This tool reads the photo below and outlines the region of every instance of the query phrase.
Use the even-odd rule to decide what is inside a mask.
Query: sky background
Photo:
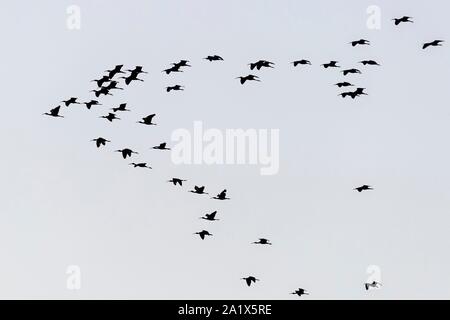
[[[0,162],[0,298],[119,299],[299,299],[288,294],[300,286],[312,294],[301,299],[450,299],[450,237],[449,102],[450,63],[448,46],[421,50],[422,42],[450,38],[449,1],[275,1],[249,0],[209,1],[18,1],[0,3],[2,113],[0,120],[2,155]],[[191,130],[198,119],[206,128],[231,129],[280,129],[280,172],[274,176],[261,176],[257,165],[173,165],[169,153],[148,149],[170,138],[173,131],[182,127]],[[150,73],[140,77],[145,80],[101,100],[104,105],[88,110],[83,106],[61,107],[64,119],[41,116],[64,99],[74,96],[86,101],[93,98],[91,81],[116,64],[141,65]],[[275,62],[277,68],[255,71],[263,82],[241,86],[235,77],[250,73],[247,64],[263,58]],[[340,98],[334,83],[345,79],[366,88],[369,95],[353,100]],[[127,146],[141,153],[131,160],[149,162],[153,171],[134,169],[113,150]],[[368,265],[380,266],[382,290],[364,291]],[[132,111],[113,124],[97,117],[124,101]],[[187,192],[195,183],[215,194],[226,188],[231,201],[217,201]],[[81,290],[66,289],[66,269],[70,264],[81,267]],[[81,8],[81,30],[68,30],[66,7],[74,4]],[[367,29],[367,7],[376,4],[381,8],[381,30]],[[364,74],[343,77],[339,69],[323,69],[320,64],[337,59],[344,68],[358,67]],[[182,58],[190,61],[193,67],[169,77],[160,71]],[[395,27],[390,19],[404,15],[413,16],[415,23]],[[136,125],[137,119],[155,112],[157,126]],[[90,140],[101,135],[113,142],[100,150]],[[182,189],[165,182],[174,176],[190,180]],[[303,58],[311,60],[313,66],[293,68],[288,62]],[[184,92],[165,93],[165,85],[185,84]],[[201,215],[218,210],[218,222],[198,220]],[[240,277],[254,275],[261,280],[249,289]],[[362,38],[370,40],[372,45],[353,48],[347,43]],[[363,59],[375,59],[382,67],[364,67],[356,63]],[[351,189],[364,183],[374,186],[374,191],[358,193]],[[210,54],[222,55],[224,62],[212,63],[201,59]],[[193,232],[208,229],[214,236],[202,241]],[[260,237],[271,239],[273,246],[250,245]]]

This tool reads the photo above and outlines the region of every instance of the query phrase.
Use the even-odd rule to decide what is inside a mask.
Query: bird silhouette
[[[194,186],[194,190],[190,190],[189,192],[199,194],[209,194],[205,192],[204,193],[205,187],[206,186],[197,187],[199,186]]]
[[[370,283],[365,283],[364,285],[366,290],[369,290],[369,288],[379,288],[382,284],[376,281],[374,281]]]
[[[143,82],[145,80],[138,78],[138,74],[134,73],[132,73],[128,76],[124,77],[120,77],[118,78],[125,79],[125,84],[128,85],[132,82],[130,81],[139,81]]]
[[[59,117],[63,118],[63,116],[59,115],[60,107],[61,106],[58,106],[52,109],[48,112],[47,112],[42,115],[46,115],[54,117]]]
[[[187,60],[180,60],[180,62],[174,63],[172,63],[173,66],[177,68],[184,67],[191,67],[191,65],[187,64],[190,62]]]
[[[127,157],[131,157],[132,154],[138,154],[138,152],[136,152],[128,148],[124,148],[124,149],[114,151],[117,152],[121,152],[123,158],[126,159]]]
[[[170,86],[166,87],[166,91],[169,92],[173,90],[176,91],[184,90],[184,86],[178,85],[173,85],[175,86]]]
[[[344,74],[342,75],[346,76],[348,74],[354,74],[358,73],[361,74],[361,71],[357,69],[353,68],[352,69],[348,69],[340,71]]]
[[[131,70],[125,70],[131,73],[130,75],[136,76],[142,73],[146,74],[149,72],[143,71],[143,67],[141,66],[135,66],[135,68]]]
[[[104,118],[111,122],[116,119],[118,120],[121,118],[119,118],[113,113],[108,113],[108,115],[104,116],[100,116],[100,118]]]
[[[256,68],[258,70],[259,70],[263,67],[269,68],[273,68],[274,63],[269,61],[264,60],[260,60],[254,63],[249,63],[250,69],[253,70]]]
[[[212,197],[212,199],[225,200],[227,200],[231,198],[227,198],[226,195],[227,190],[225,188],[223,191],[216,196],[214,197]]]
[[[322,64],[322,65],[325,69],[331,67],[339,67],[337,68],[341,67],[337,65],[338,61],[330,61],[330,62]]]
[[[111,81],[111,82],[107,84],[104,88],[108,89],[109,90],[115,89],[122,90],[123,90],[123,88],[117,87],[118,83],[117,81]]]
[[[210,62],[215,61],[221,61],[225,60],[220,56],[216,55],[210,55],[206,57],[203,59],[210,61]]]
[[[205,236],[212,236],[212,234],[205,230],[202,230],[202,231],[194,233],[194,234],[198,234],[203,241],[205,238]]]
[[[369,45],[370,43],[370,41],[363,39],[358,39],[360,40],[352,41],[349,43],[354,47],[358,45]]]
[[[408,22],[413,23],[412,18],[413,17],[404,16],[400,18],[395,18],[391,19],[393,20],[395,25],[398,25],[403,22]]]
[[[443,40],[434,40],[434,41],[426,43],[423,44],[422,48],[425,49],[430,46],[442,46],[442,43],[445,41]]]
[[[181,187],[182,186],[182,182],[188,181],[186,180],[185,180],[177,178],[172,178],[172,179],[167,181],[167,182],[171,182],[172,183],[176,186],[178,183]]]
[[[105,76],[101,77],[103,78],[91,80],[91,82],[96,82],[97,86],[100,87],[105,83],[110,81],[110,78],[109,77],[105,75]]]
[[[298,288],[298,289],[291,293],[291,294],[295,294],[299,296],[300,298],[303,295],[309,295],[308,291],[307,293],[306,290],[302,288]]]
[[[110,109],[114,111],[112,112],[125,111],[132,111],[128,109],[126,109],[126,107],[127,103],[121,103],[118,107],[114,107]]]
[[[353,190],[355,190],[359,192],[361,192],[367,190],[373,190],[373,188],[371,186],[367,185],[362,185],[362,186],[354,188]]]
[[[109,93],[110,90],[105,87],[100,87],[100,89],[96,90],[92,90],[89,92],[94,92],[96,97],[98,97],[102,95],[102,94],[106,96],[107,95],[111,95],[113,94]]]
[[[170,150],[170,148],[166,148],[166,143],[164,142],[165,143],[161,143],[157,146],[152,147],[152,149],[165,150]]]
[[[122,69],[123,65],[117,65],[113,68],[115,69],[107,70],[105,71],[108,72],[108,78],[111,80],[115,75],[120,73],[121,74],[125,73],[120,69]]]
[[[302,60],[297,60],[290,63],[295,67],[299,65],[311,65],[311,62],[309,60],[301,59]]]
[[[348,82],[341,82],[334,84],[340,88],[343,87],[353,86],[354,85]]]
[[[89,102],[85,102],[82,104],[85,104],[87,108],[87,109],[91,109],[91,107],[97,105],[102,105],[96,100],[90,100]]]
[[[80,104],[82,103],[78,102],[76,97],[71,97],[70,99],[61,101],[62,103],[63,101],[66,107],[67,107],[72,104]]]
[[[128,165],[133,165],[135,169],[136,168],[145,168],[152,169],[151,167],[147,166],[147,163],[133,163],[135,162],[131,163]]]
[[[255,283],[257,283],[255,282],[260,280],[258,279],[253,276],[249,276],[247,277],[241,278],[241,279],[246,281],[247,285],[250,287],[253,281],[254,284]]]
[[[240,79],[240,83],[243,85],[246,81],[261,81],[258,76],[249,74],[250,75],[245,76],[241,76],[236,78],[236,79]]]
[[[141,119],[143,120],[137,122],[139,123],[147,125],[156,125],[156,124],[152,122],[153,117],[154,118],[156,114],[153,114],[149,115]]]
[[[217,213],[217,211],[214,211],[214,212],[207,214],[206,213],[204,217],[200,217],[200,219],[202,219],[210,221],[217,221],[220,219],[215,219],[215,217]]]
[[[268,245],[272,245],[272,243],[267,239],[263,238],[259,238],[259,241],[255,242],[252,243],[255,244]]]
[[[358,63],[362,63],[364,65],[373,65],[380,66],[380,64],[373,60],[363,60]]]
[[[344,92],[339,94],[341,96],[343,97],[341,98],[344,98],[348,96],[352,98],[353,99],[354,99],[359,95],[354,92],[350,92],[352,91],[348,92]]]
[[[184,71],[180,69],[180,66],[175,66],[175,65],[167,69],[165,69],[161,72],[165,72],[168,75],[173,72],[182,72]]]
[[[97,148],[98,148],[103,145],[104,147],[106,144],[106,142],[110,142],[110,141],[104,138],[100,137],[97,138],[92,140],[93,141],[97,142],[96,143]]]

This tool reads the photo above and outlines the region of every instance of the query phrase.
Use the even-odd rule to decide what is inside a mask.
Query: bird
[[[129,76],[125,77],[120,77],[118,78],[125,79],[125,84],[128,85],[132,82],[130,81],[139,81],[143,82],[144,80],[137,78],[138,74],[134,73],[131,73]]]
[[[176,63],[172,63],[173,66],[177,68],[184,67],[191,67],[191,65],[187,64],[190,62],[187,60],[180,60],[180,62]]]
[[[274,63],[269,61],[264,60],[260,60],[254,63],[249,63],[250,69],[253,70],[256,68],[258,70],[260,70],[262,67],[273,68]]]
[[[430,46],[442,46],[442,43],[445,41],[443,40],[434,40],[434,41],[426,43],[423,44],[422,48],[425,49]]]
[[[136,152],[128,148],[124,148],[124,149],[114,151],[117,152],[121,152],[123,158],[126,159],[127,157],[131,157],[132,154],[138,154],[138,152]]]
[[[173,90],[176,91],[184,90],[184,86],[178,85],[173,85],[175,86],[170,86],[166,87],[166,91],[169,92]]]
[[[205,238],[205,236],[212,236],[212,234],[205,230],[202,230],[202,231],[194,233],[194,234],[198,234],[203,241]]]
[[[346,76],[348,74],[354,74],[358,73],[361,74],[361,71],[357,69],[353,68],[352,69],[348,69],[340,71],[344,74],[342,75]]]
[[[217,221],[221,219],[215,219],[215,217],[217,213],[217,211],[214,211],[214,212],[207,214],[206,213],[204,217],[200,217],[200,219],[202,219],[210,221]]]
[[[253,242],[253,244],[269,245],[273,245],[272,244],[268,239],[263,238],[259,238],[259,241],[257,242]]]
[[[236,78],[236,79],[240,79],[240,83],[243,85],[246,81],[261,81],[258,76],[252,75],[250,74],[246,76],[241,76]]]
[[[393,20],[395,25],[398,25],[403,22],[408,22],[413,23],[412,18],[413,17],[404,16],[400,18],[395,18],[391,19]]]
[[[194,186],[194,190],[190,190],[189,192],[199,194],[209,194],[205,192],[204,193],[205,187],[206,186],[197,187],[199,186]]]
[[[334,84],[340,88],[343,87],[353,86],[354,85],[348,82],[341,82]]]
[[[295,67],[298,65],[311,65],[311,62],[308,60],[303,59],[301,60],[297,60],[290,63],[293,64],[294,68]]]
[[[103,88],[105,88],[109,90],[114,89],[123,90],[123,88],[117,87],[118,83],[117,81],[112,81],[109,83]]]
[[[166,143],[164,142],[162,143],[161,143],[157,146],[152,147],[152,149],[165,150],[170,150],[170,148],[166,148]]]
[[[358,39],[360,40],[351,41],[350,43],[354,48],[357,45],[369,45],[370,43],[370,41],[363,39]]]
[[[161,72],[165,72],[168,75],[173,72],[183,72],[183,70],[181,70],[179,66],[173,66],[167,69],[165,69]]]
[[[116,119],[121,119],[117,117],[116,116],[114,113],[108,113],[108,115],[106,116],[100,116],[100,118],[104,118],[111,122]]]
[[[300,298],[303,295],[309,295],[308,291],[307,293],[306,290],[302,288],[298,288],[298,289],[291,293],[291,294],[295,294],[299,296]]]
[[[364,65],[373,65],[380,66],[380,64],[373,60],[363,60],[358,62],[361,63]]]
[[[362,185],[362,186],[354,188],[353,190],[355,190],[359,192],[361,192],[367,190],[373,190],[373,188],[371,186],[367,185]]]
[[[127,103],[121,103],[119,106],[114,108],[114,107],[110,109],[114,111],[112,112],[125,111],[132,111],[128,109],[126,109],[126,107]]]
[[[221,61],[225,60],[220,56],[216,55],[210,55],[206,57],[203,59],[210,61],[210,62],[215,61]]]
[[[95,96],[98,97],[103,94],[104,95],[113,95],[109,93],[109,89],[108,89],[105,87],[100,87],[100,89],[96,90],[92,90],[89,92],[95,92]]]
[[[373,283],[365,283],[364,285],[366,290],[369,290],[369,288],[379,288],[382,284],[376,281],[371,282]]]
[[[61,106],[58,106],[52,109],[48,112],[47,112],[42,115],[46,115],[54,117],[59,117],[63,118],[63,116],[59,115],[60,107]]]
[[[322,64],[322,65],[325,69],[331,67],[341,67],[337,65],[338,61],[330,61],[330,62]]]
[[[97,86],[100,87],[106,82],[109,82],[110,80],[110,78],[109,77],[105,75],[105,76],[101,77],[103,78],[91,80],[91,82],[96,82]]]
[[[139,121],[137,122],[143,124],[148,125],[156,125],[156,124],[152,122],[152,120],[156,114],[153,114],[149,115],[141,119],[143,120]]]
[[[253,276],[249,276],[247,277],[241,278],[241,279],[246,281],[247,285],[250,287],[253,281],[254,284],[255,283],[257,283],[255,282],[260,280],[258,279]]]
[[[186,180],[185,180],[177,178],[172,178],[172,179],[167,181],[167,182],[171,182],[172,183],[176,186],[178,183],[181,187],[182,186],[182,182],[188,181]]]
[[[96,143],[97,148],[98,148],[103,145],[104,147],[106,144],[106,142],[112,142],[104,138],[100,137],[97,138],[92,140],[93,141],[97,142]]]
[[[368,94],[364,92],[365,88],[362,88],[358,87],[354,92],[355,94],[359,96],[360,95],[366,95]]]
[[[121,74],[125,73],[121,70],[123,66],[124,65],[117,65],[113,68],[115,69],[107,70],[104,72],[108,72],[108,76],[110,80],[117,74],[121,73]]]
[[[151,167],[147,166],[147,163],[133,163],[135,162],[131,163],[128,165],[133,165],[135,169],[136,168],[138,167],[141,168],[145,168],[152,169]]]
[[[359,95],[354,92],[344,92],[339,94],[339,95],[343,97],[341,98],[346,98],[344,97],[349,96],[353,99],[354,99]]]
[[[66,107],[67,107],[71,104],[82,104],[79,102],[77,102],[77,98],[75,97],[71,97],[70,99],[61,101],[62,103],[63,101]]]
[[[225,200],[227,200],[231,198],[227,198],[226,195],[227,190],[225,188],[223,191],[216,196],[214,197],[212,197],[212,199]]]
[[[97,105],[102,105],[96,100],[90,100],[89,102],[85,102],[82,104],[85,104],[87,108],[87,109],[91,109],[92,106]]]
[[[131,70],[125,70],[131,73],[131,75],[136,75],[136,76],[142,73],[146,74],[149,72],[143,71],[143,67],[141,66],[135,66],[135,68]]]

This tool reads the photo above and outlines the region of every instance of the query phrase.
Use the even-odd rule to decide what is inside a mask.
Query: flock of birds
[[[149,73],[144,71],[142,66],[137,66],[133,69],[123,70],[123,65],[117,65],[112,69],[105,71],[106,75],[91,81],[96,83],[97,88],[92,91],[96,98],[111,95],[113,90],[125,90],[118,86],[121,78],[127,87],[134,81],[145,81],[138,76]],[[118,116],[119,112],[132,111],[127,108],[127,103],[122,103],[117,107],[111,108],[112,112],[100,117],[109,121],[120,120]],[[98,100],[92,100],[85,102],[79,102],[77,97],[72,97],[66,100],[61,101],[67,107],[78,104],[85,105],[87,109],[101,105]],[[168,75],[172,73],[183,72],[185,67],[191,67],[188,60],[180,60],[162,71]],[[275,63],[265,60],[259,60],[249,64],[250,70],[260,70],[264,68],[274,68]],[[353,99],[362,95],[366,95],[365,88],[358,87],[353,91],[346,91],[338,94],[344,98],[349,96]],[[242,85],[250,81],[261,81],[258,76],[251,74],[237,77]],[[139,153],[129,148],[114,150],[120,153],[124,160]],[[136,122],[148,126],[157,125],[153,120],[157,114],[151,114]],[[412,17],[404,16],[392,19],[397,27],[400,23],[413,23]],[[433,47],[442,46],[444,40],[433,40],[422,45],[422,49]],[[217,200],[229,200],[226,188],[211,198]],[[45,115],[63,118],[60,114],[60,105],[43,114]],[[209,221],[217,221],[217,210],[198,218]],[[199,195],[206,195],[205,186],[195,186],[189,192]],[[93,139],[98,149],[111,141],[102,137]],[[341,71],[344,77],[350,74],[362,74],[358,68],[349,68]],[[128,164],[136,168],[142,168],[153,169],[145,162],[132,162]],[[249,286],[259,281],[254,275],[241,278]],[[351,46],[357,46],[370,45],[370,41],[362,39],[350,42]],[[291,62],[294,67],[313,64],[308,60],[302,59]],[[332,68],[341,68],[335,60],[320,65],[325,69]],[[172,178],[166,182],[182,187],[186,179]],[[202,230],[194,233],[204,240],[208,236],[214,236],[208,230]],[[381,66],[378,62],[371,60],[363,60],[358,62],[364,66]],[[220,55],[210,55],[204,58],[210,62],[224,61]],[[180,85],[166,86],[167,92],[184,90],[184,86]],[[374,189],[368,184],[354,188],[358,193]],[[374,280],[373,282],[363,284],[366,290],[373,287],[378,288],[382,284]],[[266,245],[272,245],[269,239],[261,238],[251,244]],[[342,81],[335,84],[338,88],[353,87],[353,83]],[[290,294],[301,296],[309,294],[304,288],[299,288]],[[152,148],[156,150],[170,150],[164,142]]]

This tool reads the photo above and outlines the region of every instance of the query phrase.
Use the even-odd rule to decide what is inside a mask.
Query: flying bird
[[[179,66],[173,66],[167,69],[165,69],[161,72],[165,72],[168,75],[173,72],[183,72],[183,70],[181,70]]]
[[[203,59],[210,61],[210,62],[215,61],[221,61],[225,60],[220,56],[216,55],[210,55],[206,57]]]
[[[321,65],[325,68],[325,69],[331,67],[341,67],[337,65],[338,61],[331,61],[329,62]]]
[[[147,163],[133,163],[135,162],[131,163],[128,165],[133,165],[135,169],[136,168],[145,168],[152,169],[151,167],[147,166]]]
[[[82,103],[78,102],[76,97],[71,97],[70,99],[61,101],[62,103],[63,101],[66,107],[67,107],[71,104],[80,104]]]
[[[100,116],[100,118],[104,118],[111,122],[113,122],[113,120],[118,119],[119,121],[120,117],[119,119],[114,113],[108,113],[108,115],[104,116]]]
[[[136,66],[134,69],[130,70],[125,70],[131,73],[131,75],[136,75],[136,76],[142,73],[146,74],[149,72],[143,71],[143,67],[141,66]]]
[[[92,140],[93,141],[97,142],[96,143],[97,148],[98,148],[103,145],[104,147],[106,144],[106,142],[112,142],[104,138],[100,137],[97,138]]]
[[[194,186],[194,190],[190,190],[189,192],[199,194],[209,194],[205,192],[204,193],[205,187],[206,186],[197,187],[199,186]]]
[[[124,149],[114,151],[117,152],[121,152],[123,158],[126,159],[127,157],[131,157],[132,154],[138,154],[138,152],[136,152],[128,148],[124,148]]]
[[[368,94],[364,92],[365,88],[362,88],[358,87],[354,92],[355,94],[359,96],[360,95],[366,95]]]
[[[104,72],[108,72],[108,76],[110,80],[117,74],[121,73],[121,74],[125,73],[121,70],[123,66],[124,65],[117,65],[113,68],[115,69],[107,70]]]
[[[253,276],[249,276],[247,277],[241,278],[241,279],[246,281],[247,285],[250,287],[253,281],[254,284],[255,283],[257,283],[255,282],[260,280],[258,279]]]
[[[200,217],[200,219],[202,219],[210,221],[217,221],[221,219],[215,219],[215,217],[217,213],[217,211],[214,211],[214,212],[207,214],[206,213],[204,217]]]
[[[143,120],[139,121],[137,122],[143,124],[148,125],[156,125],[156,124],[152,122],[152,120],[156,114],[153,114],[149,115],[141,119]]]
[[[357,69],[353,68],[352,69],[348,69],[340,71],[344,74],[342,75],[346,76],[348,74],[354,74],[358,73],[361,74],[361,71]]]
[[[94,92],[96,97],[98,97],[103,94],[103,95],[107,96],[105,95],[113,95],[109,93],[110,90],[105,87],[101,87],[100,89],[96,90],[92,90],[89,92]]]
[[[82,104],[85,104],[87,108],[87,109],[91,109],[92,106],[97,105],[102,105],[96,100],[90,100],[89,102],[85,102]]]
[[[236,78],[236,79],[240,79],[240,83],[243,85],[246,81],[261,81],[258,76],[252,75],[250,74],[246,76],[241,76]]]
[[[404,16],[400,18],[395,18],[391,19],[393,20],[395,25],[398,25],[403,22],[408,22],[413,23],[412,18],[413,17]]]
[[[177,178],[172,178],[172,179],[167,181],[167,182],[171,182],[172,183],[176,186],[178,183],[181,187],[182,186],[182,182],[188,181],[186,180],[185,180]]]
[[[373,190],[373,188],[371,186],[367,185],[362,185],[362,186],[352,189],[355,190],[359,192],[361,192],[367,190]]]
[[[101,77],[103,78],[91,80],[91,82],[96,82],[96,83],[98,87],[102,87],[103,84],[110,81],[110,78],[109,77],[105,75],[105,76]]]
[[[423,44],[422,48],[425,49],[430,46],[442,46],[442,43],[445,41],[443,40],[434,40],[434,41],[426,43]]]
[[[117,81],[112,81],[109,83],[103,88],[105,88],[109,90],[115,89],[122,90],[123,90],[123,88],[117,87],[118,83]]]
[[[341,82],[334,84],[340,88],[343,87],[353,86],[354,85],[348,82]]]
[[[354,99],[359,95],[354,92],[344,92],[339,94],[342,98],[344,98],[348,96],[352,98],[353,99]]]
[[[376,281],[371,282],[373,283],[365,283],[364,285],[366,290],[369,290],[369,288],[379,288],[382,284]]]
[[[187,60],[180,60],[180,62],[176,63],[172,63],[173,66],[177,68],[184,67],[191,67],[191,65],[187,64],[190,62]]]
[[[184,90],[184,86],[178,85],[173,85],[175,86],[170,86],[166,87],[166,91],[169,92],[173,90],[176,91],[180,91]]]
[[[227,190],[225,188],[223,191],[216,196],[211,198],[221,200],[227,200],[231,198],[227,198],[226,195]]]
[[[212,236],[212,234],[205,230],[202,230],[202,231],[194,233],[194,234],[198,234],[203,241],[205,238],[205,236]]]
[[[114,108],[114,107],[110,109],[114,111],[112,112],[125,111],[132,111],[128,109],[126,109],[126,107],[127,103],[121,103],[119,106]]]
[[[380,66],[380,64],[373,60],[363,60],[358,63],[362,63],[364,65],[373,65]]]
[[[303,295],[309,295],[308,291],[307,293],[306,290],[302,288],[298,288],[298,289],[291,293],[291,294],[295,294],[299,296],[300,298]]]
[[[252,243],[255,244],[268,245],[272,245],[272,243],[267,239],[263,238],[259,238],[259,241],[255,242]]]
[[[152,147],[152,149],[165,150],[170,150],[170,148],[166,148],[166,143],[164,142],[165,143],[161,143],[157,146]]]
[[[350,43],[354,48],[357,45],[369,45],[370,43],[370,41],[364,39],[360,39],[355,41],[350,42]]]
[[[46,115],[54,117],[59,117],[63,118],[63,116],[59,115],[60,107],[61,106],[58,106],[52,109],[48,112],[47,112],[42,115]]]
[[[128,85],[132,82],[130,81],[139,81],[143,82],[145,80],[143,80],[139,78],[138,79],[138,74],[134,73],[131,73],[129,76],[125,77],[120,77],[118,78],[125,79],[125,84]]]
[[[250,69],[253,70],[256,68],[258,70],[259,70],[263,67],[269,68],[273,68],[274,63],[269,61],[264,60],[260,60],[254,63],[249,63]]]
[[[294,68],[295,67],[298,65],[311,65],[311,62],[308,60],[303,59],[301,60],[297,60],[290,63],[293,64]]]

